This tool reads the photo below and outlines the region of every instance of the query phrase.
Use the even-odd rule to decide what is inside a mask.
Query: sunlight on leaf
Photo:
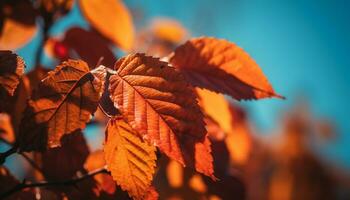
[[[133,24],[132,17],[127,8],[121,0],[80,0],[80,6],[83,13],[92,26],[97,30],[103,35],[110,40],[116,45],[121,48],[127,51],[131,50],[133,46],[134,38],[134,29]]]

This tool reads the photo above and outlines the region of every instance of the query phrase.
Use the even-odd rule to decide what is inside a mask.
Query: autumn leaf
[[[95,180],[99,188],[99,190],[104,192],[108,195],[112,195],[116,193],[116,184],[113,179],[109,174],[101,173],[102,174],[98,174],[93,177]],[[103,168],[106,164],[104,157],[104,153],[101,149],[90,154],[87,159],[84,165],[84,167],[87,171],[91,171],[96,170],[100,168]]]
[[[92,26],[97,30],[104,36],[110,40],[116,45],[121,48],[128,51],[133,47],[134,33],[134,29],[131,15],[126,7],[121,0],[106,0],[102,1],[98,0],[79,0],[80,6],[83,13]]]
[[[248,160],[252,150],[253,146],[253,140],[252,131],[248,120],[246,116],[246,112],[240,107],[231,103],[230,107],[230,111],[232,116],[232,125],[233,129],[228,133],[225,141],[232,161],[234,161],[237,165],[241,165],[245,164]]]
[[[42,80],[45,78],[50,70],[39,65],[40,66],[37,66],[32,70],[27,73],[26,74],[27,79],[28,77],[30,87],[29,88],[30,93],[36,88],[41,81]]]
[[[25,64],[22,58],[18,56],[10,51],[0,51],[0,84],[1,88],[3,88],[7,91],[9,95],[13,96],[16,89],[20,81],[20,79],[24,73],[25,68]]]
[[[122,189],[127,191],[132,198],[136,199],[143,199],[147,193],[152,181],[154,172],[155,172],[156,160],[155,147],[141,139],[137,132],[130,127],[123,119],[112,119],[108,124],[106,130],[106,139],[104,147],[105,158],[108,168],[117,184],[121,186]]]
[[[208,137],[208,135],[207,135],[200,140],[187,136],[181,138],[181,143],[180,141],[182,151],[184,156],[186,165],[195,169],[199,172],[207,176],[208,176],[215,181],[217,179],[214,175],[213,158],[211,152],[211,143]]]
[[[88,31],[77,27],[73,27],[66,32],[62,44],[66,45],[67,48],[72,49],[86,62],[91,66],[95,66],[101,57],[103,57],[102,64],[106,66],[113,66],[116,59],[113,53],[110,49],[106,40],[99,35],[99,34],[92,30]]]
[[[9,115],[5,113],[0,113],[0,138],[6,140],[8,142],[13,143],[15,140],[15,136],[14,131],[12,127],[11,120]]]
[[[53,71],[49,72],[47,77],[41,81],[36,90],[34,91],[26,109],[20,126],[19,137],[20,151],[41,150],[47,147],[51,148],[61,146],[60,140],[63,135],[71,133],[79,129],[83,129],[90,118],[91,114],[95,112],[102,92],[106,73],[105,68],[102,66],[90,72],[87,64],[82,61],[69,60],[56,67]]]
[[[161,18],[154,20],[151,25],[153,34],[158,38],[162,40],[168,41],[177,44],[181,42],[182,42],[187,35],[187,31],[183,26],[182,24],[175,20],[171,19],[164,19]]]
[[[1,35],[0,36],[0,49],[9,49],[13,50],[18,49],[22,47],[26,44],[33,39],[37,32],[37,27],[35,26],[22,24],[12,19],[4,19],[4,23]]]
[[[176,160],[184,165],[185,161],[184,156],[181,150],[179,138],[187,136],[200,140],[204,138],[206,132],[204,126],[202,114],[197,104],[195,95],[192,89],[184,79],[181,73],[180,73],[166,63],[162,62],[155,58],[146,56],[143,54],[132,54],[117,61],[115,67],[118,73],[110,77],[110,94],[115,106],[122,114],[128,123],[147,140],[156,145],[162,151],[171,158]]]
[[[236,45],[227,41],[214,38],[204,37],[195,38],[188,41],[176,49],[170,59],[170,63],[183,72],[188,80],[195,86],[208,89],[217,92],[227,94],[238,100],[255,99],[274,97],[283,98],[283,97],[275,93],[272,87],[265,76],[262,71],[253,59],[242,49]]]
[[[150,187],[149,188],[145,197],[144,196],[144,200],[155,200],[159,199],[159,195],[155,188],[152,186]]]
[[[69,135],[65,135],[61,140],[63,145],[60,147],[49,149],[41,154],[42,169],[47,180],[52,180],[56,181],[61,180],[66,180],[70,179],[75,176],[77,172],[82,170],[85,162],[89,154],[89,149],[87,145],[86,141],[83,135],[79,130]]]
[[[203,113],[204,113],[211,117],[214,121],[218,123],[222,130],[227,133],[231,131],[232,129],[232,118],[230,110],[230,104],[225,98],[222,94],[219,94],[206,89],[204,89],[196,88],[196,91],[199,97],[199,104],[202,109]]]

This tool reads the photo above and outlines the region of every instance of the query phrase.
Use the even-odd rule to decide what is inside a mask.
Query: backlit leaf
[[[113,119],[107,124],[106,135],[106,139],[104,147],[105,158],[108,168],[117,184],[121,186],[122,189],[127,191],[132,198],[136,199],[143,199],[147,193],[152,181],[155,170],[156,162],[156,156],[155,152],[156,150],[154,146],[142,140],[138,134],[122,119]]]
[[[160,18],[153,21],[151,27],[152,25],[152,31],[155,36],[156,37],[162,40],[165,40],[176,44],[182,42],[187,35],[187,31],[183,26],[182,24],[175,20],[171,19],[164,19]]]
[[[12,19],[4,19],[4,23],[1,35],[0,36],[0,50],[9,49],[13,50],[18,49],[22,47],[30,41],[34,37],[37,32],[37,27],[34,25],[28,25],[22,24]]]
[[[203,112],[210,116],[213,120],[217,122],[219,125],[226,133],[231,131],[232,129],[232,118],[230,110],[230,105],[229,103],[222,94],[220,94],[204,89],[196,88],[196,91],[199,97],[199,104],[202,108]]]
[[[16,89],[20,81],[20,79],[24,73],[25,68],[25,64],[22,58],[18,56],[10,51],[0,51],[0,84],[1,88],[3,88],[7,91],[9,95],[13,96]]]
[[[104,1],[96,0],[80,0],[80,6],[83,13],[92,26],[97,30],[104,36],[110,40],[116,45],[121,48],[125,50],[129,50],[132,48],[134,40],[134,29],[131,15],[126,7],[121,0],[102,0]]]
[[[103,173],[99,174],[98,174],[93,177],[95,180],[100,190],[108,194],[109,195],[113,195],[116,191],[116,184],[113,179],[111,175]],[[84,165],[84,168],[88,171],[92,171],[104,167],[106,164],[104,156],[104,153],[101,149],[90,154],[86,161]]]
[[[227,148],[230,154],[231,160],[238,164],[242,165],[246,163],[252,151],[253,145],[252,131],[249,122],[246,117],[246,112],[240,107],[234,104],[230,105],[230,110],[232,117],[232,125],[233,129],[228,133],[225,141],[227,146]]]
[[[196,97],[192,89],[181,74],[173,68],[155,58],[146,56],[143,54],[133,54],[119,60],[116,64],[117,74],[110,77],[110,90],[111,98],[115,106],[122,114],[128,123],[147,140],[151,141],[163,152],[171,158],[176,160],[184,165],[186,161],[180,147],[180,142],[183,138],[197,140],[202,140],[206,134],[202,114],[196,101]]]
[[[15,136],[14,131],[12,127],[11,120],[9,115],[5,113],[0,113],[0,138],[1,138],[11,143],[13,143],[15,140]]]
[[[56,67],[53,71],[49,72],[47,77],[41,81],[36,90],[34,91],[26,109],[21,123],[19,137],[19,143],[21,151],[40,150],[47,148],[45,147],[53,148],[61,145],[60,139],[63,135],[71,133],[79,129],[83,129],[90,118],[91,114],[95,112],[102,92],[106,73],[103,66],[100,67],[89,73],[89,67],[85,62],[81,61],[69,60]]]
[[[184,73],[189,81],[195,86],[209,89],[216,92],[227,94],[238,100],[247,99],[256,99],[272,97],[283,98],[275,93],[272,87],[265,76],[262,71],[253,59],[242,49],[236,45],[227,41],[214,38],[202,37],[190,40],[176,49],[173,55],[170,59],[170,62]]]

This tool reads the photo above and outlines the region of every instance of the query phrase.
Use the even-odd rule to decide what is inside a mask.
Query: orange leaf
[[[85,62],[81,61],[69,60],[56,67],[56,69],[50,72],[46,78],[41,81],[37,89],[33,92],[32,97],[29,101],[20,126],[19,137],[19,145],[21,151],[39,150],[45,149],[45,147],[56,147],[61,145],[60,139],[63,135],[71,133],[79,129],[83,129],[90,118],[91,114],[95,112],[102,92],[106,73],[103,66],[89,73],[89,68]]]
[[[159,195],[155,188],[151,186],[152,187],[149,187],[148,191],[145,197],[144,196],[144,200],[155,200],[159,199]]]
[[[209,89],[216,92],[227,94],[238,100],[245,99],[257,99],[271,97],[283,98],[275,93],[272,87],[265,76],[262,71],[252,58],[242,49],[236,45],[225,40],[205,37],[201,37],[190,40],[176,49],[173,55],[170,59],[170,62],[184,73],[189,81],[195,86]]]
[[[202,114],[196,101],[196,97],[192,89],[186,82],[181,74],[173,68],[155,58],[146,56],[143,54],[132,54],[117,61],[115,67],[117,70],[117,74],[110,77],[110,88],[111,98],[116,108],[119,109],[123,116],[130,125],[146,139],[150,141],[160,148],[160,150],[171,158],[176,160],[184,165],[185,161],[184,156],[180,148],[180,144],[179,139],[186,136],[199,140],[203,139],[206,133]]]
[[[97,30],[103,35],[110,40],[116,45],[121,48],[128,51],[133,47],[134,33],[134,29],[131,15],[126,7],[121,0],[102,0],[104,1],[96,0],[79,0],[80,6],[83,13],[92,26]]]
[[[225,98],[222,94],[220,94],[204,89],[196,88],[196,91],[199,97],[199,104],[202,108],[203,112],[210,116],[213,120],[219,124],[219,125],[226,133],[231,131],[232,129],[232,119],[230,109],[230,104]]]
[[[25,64],[22,58],[18,56],[10,51],[0,51],[0,84],[1,88],[3,88],[7,91],[9,95],[13,96],[16,89],[20,81],[20,79],[24,73],[25,68]]]
[[[187,34],[187,30],[182,26],[182,24],[175,20],[171,19],[164,19],[160,18],[153,21],[151,27],[152,25],[152,30],[154,35],[158,38],[162,40],[168,41],[174,43],[178,43],[178,44],[183,41]]]
[[[226,142],[227,148],[230,154],[231,160],[233,160],[236,164],[241,165],[245,164],[248,160],[252,150],[253,141],[252,140],[252,131],[248,120],[247,120],[245,111],[240,107],[233,104],[230,107],[230,111],[232,115],[232,127],[233,127],[232,131],[228,132],[225,142]]]
[[[30,41],[35,35],[37,31],[37,27],[34,25],[28,25],[22,24],[12,19],[7,18],[9,19],[5,19],[3,23],[4,23],[3,27],[2,32],[0,35],[0,49],[9,49],[13,50],[18,49],[22,47]]]
[[[113,179],[109,174],[101,173],[102,174],[98,174],[93,177],[98,184],[99,188],[100,186],[100,191],[106,192],[109,196],[115,194],[116,190],[116,185]],[[104,157],[104,153],[101,149],[90,154],[86,161],[84,165],[84,168],[88,171],[92,171],[103,167],[106,165]]]
[[[213,158],[211,152],[211,143],[207,135],[200,140],[199,140],[186,136],[181,138],[181,142],[180,143],[182,148],[183,156],[184,154],[186,164],[194,168],[199,172],[205,175],[210,177],[214,180],[217,180],[215,176],[214,175]]]
[[[121,188],[129,193],[129,195],[135,199],[143,199],[147,193],[152,181],[154,172],[155,172],[156,160],[155,147],[143,141],[135,131],[122,119],[113,119],[107,124],[106,135],[106,141],[104,146],[105,158],[108,168],[111,172],[113,178]]]
[[[11,143],[14,143],[15,139],[15,134],[13,128],[12,129],[11,119],[9,115],[5,113],[0,113],[0,138],[2,138]]]

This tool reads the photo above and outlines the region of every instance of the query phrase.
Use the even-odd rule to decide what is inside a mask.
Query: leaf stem
[[[9,190],[4,192],[5,193],[0,194],[0,199],[2,199],[9,196],[14,193],[26,188],[41,187],[53,186],[64,185],[73,185],[86,179],[94,176],[101,173],[109,173],[107,170],[106,166],[103,167],[95,170],[94,170],[79,177],[74,178],[66,180],[60,181],[43,181],[31,183],[26,183],[25,179],[22,183],[20,183],[18,184]]]

